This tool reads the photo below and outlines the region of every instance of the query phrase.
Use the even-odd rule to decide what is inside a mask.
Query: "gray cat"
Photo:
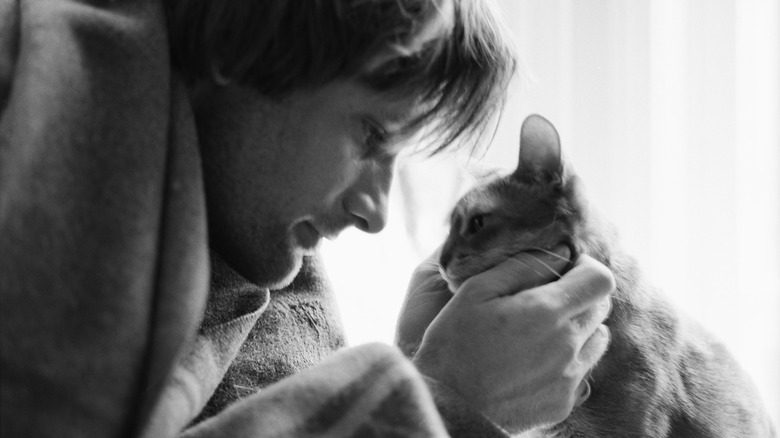
[[[606,323],[611,329],[612,338],[609,350],[592,371],[589,382],[592,389],[590,396],[562,423],[530,432],[528,436],[559,437],[775,437],[776,433],[749,378],[722,345],[699,326],[676,311],[668,301],[643,278],[633,258],[618,250],[614,233],[589,210],[578,178],[562,160],[559,137],[551,122],[535,114],[526,119],[521,130],[519,166],[514,173],[474,188],[457,203],[451,218],[451,229],[440,256],[441,273],[453,292],[466,279],[495,265],[519,251],[534,249],[547,250],[562,242],[570,247],[573,260],[579,254],[587,254],[609,267],[616,277],[617,289],[613,297],[613,310]]]

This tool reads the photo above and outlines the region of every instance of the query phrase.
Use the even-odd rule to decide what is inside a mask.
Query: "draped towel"
[[[482,432],[461,436],[503,436],[499,430],[445,388],[421,376],[396,348],[379,344],[340,350],[339,326],[294,317],[302,312],[284,313],[283,302],[276,308],[268,291],[258,289],[213,257],[209,266],[205,208],[197,140],[185,89],[170,68],[164,14],[159,1],[0,0],[0,309],[0,437],[170,437],[179,435],[204,407],[236,355],[240,364],[221,387],[234,390],[240,380],[249,391],[224,398],[219,390],[204,418],[214,415],[183,432],[187,437],[358,436],[444,436],[475,427]],[[288,309],[295,303],[304,304],[306,295],[286,295]],[[322,282],[303,287],[316,295]],[[209,294],[209,270],[214,274]],[[336,315],[323,306],[324,315]]]

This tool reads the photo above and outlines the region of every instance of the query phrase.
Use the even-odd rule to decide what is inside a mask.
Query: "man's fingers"
[[[564,244],[549,251],[534,250],[521,252],[504,261],[496,266],[467,280],[461,285],[461,290],[479,292],[479,297],[486,300],[501,296],[510,295],[545,284],[558,279],[569,263],[570,251]]]
[[[584,369],[590,370],[594,366],[607,350],[611,337],[608,327],[603,324],[600,324],[590,337],[586,341],[580,351],[579,355],[579,359]]]
[[[573,317],[589,310],[593,306],[606,299],[615,288],[615,279],[607,267],[587,255],[580,255],[573,268],[557,281],[554,288],[544,292],[552,295],[547,298],[553,301],[565,314]],[[603,313],[605,319],[609,310],[608,306]]]
[[[410,281],[409,287],[396,324],[395,342],[407,356],[411,356],[419,345],[424,333],[430,324],[452,297],[446,283],[441,277],[437,265],[434,261],[438,251],[421,264],[415,271]]]
[[[446,282],[437,276],[430,276],[414,290],[410,289],[402,306],[397,325],[397,341],[419,340],[430,323],[453,296],[447,288]]]
[[[607,326],[600,324],[583,345],[578,355],[578,361],[580,369],[584,371],[579,384],[574,393],[574,406],[581,406],[591,395],[590,376],[596,364],[607,351],[611,338],[610,332]]]

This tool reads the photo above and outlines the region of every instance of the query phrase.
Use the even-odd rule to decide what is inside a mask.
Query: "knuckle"
[[[560,350],[562,358],[563,356],[564,368],[564,373],[563,375],[565,379],[569,374],[567,371],[572,363],[576,362],[579,354],[579,350],[572,336],[570,331],[565,331],[563,335],[564,339],[561,343]]]
[[[561,330],[551,334],[547,341],[550,360],[548,363],[550,376],[558,382],[567,382],[572,379],[576,379],[576,374],[573,370],[577,368],[579,364],[579,350],[576,341],[569,330]]]
[[[561,371],[564,377],[572,376],[574,370],[579,367],[579,363],[582,343],[582,329],[575,326],[570,320],[567,324],[561,325],[555,334],[561,361]]]
[[[581,349],[581,345],[579,333],[573,331],[569,331],[566,346],[567,346],[566,351],[572,363],[577,363]]]
[[[581,371],[582,367],[578,363],[574,362],[565,369],[561,375],[561,380],[562,384],[565,388],[566,393],[569,394],[573,393],[580,384],[585,374]]]
[[[546,293],[538,293],[526,292],[526,305],[530,313],[540,322],[546,322],[556,327],[559,323],[561,318],[557,303],[551,298],[552,294]]]
[[[615,278],[613,274],[606,266],[599,264],[594,268],[593,284],[598,290],[603,292],[606,294],[610,293],[616,289],[616,282]]]
[[[605,354],[609,347],[610,337],[608,328],[602,324],[596,332],[591,336],[583,347],[581,356],[586,363],[590,365],[594,364]]]

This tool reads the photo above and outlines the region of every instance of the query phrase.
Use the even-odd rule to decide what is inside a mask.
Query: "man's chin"
[[[277,255],[270,260],[265,260],[257,264],[253,268],[253,276],[250,280],[259,286],[273,290],[277,290],[282,289],[290,285],[302,268],[304,256],[309,252],[297,248],[293,248],[286,251],[277,253]]]
[[[303,254],[298,253],[296,252],[291,259],[290,268],[285,275],[282,276],[278,281],[272,282],[265,286],[271,290],[277,290],[282,289],[290,285],[300,271],[302,267],[303,261]]]
[[[221,254],[226,261],[241,275],[252,283],[260,287],[275,290],[281,289],[290,285],[301,269],[305,252],[300,250],[285,248],[287,250],[281,250],[275,251],[273,257],[265,257],[254,255],[257,257],[232,257]]]

